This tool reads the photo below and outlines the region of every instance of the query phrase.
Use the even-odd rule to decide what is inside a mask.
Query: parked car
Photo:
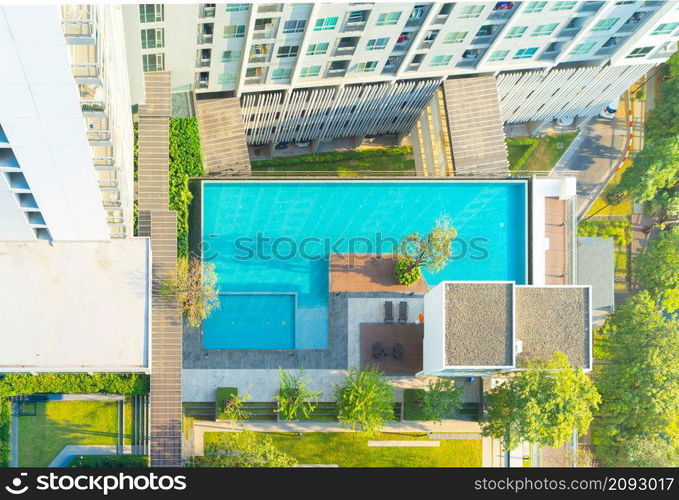
[[[563,117],[556,120],[556,125],[560,127],[568,127],[573,125],[574,121],[574,116],[569,116],[571,117]]]
[[[600,117],[608,119],[613,119],[615,116],[619,104],[619,100],[616,100],[607,105],[605,109],[599,114]]]
[[[299,148],[305,148],[311,145],[311,141],[307,139],[302,139],[304,140],[299,140],[296,142],[296,146]]]
[[[275,145],[275,149],[278,150],[284,150],[288,148],[289,144],[288,142],[280,142]]]

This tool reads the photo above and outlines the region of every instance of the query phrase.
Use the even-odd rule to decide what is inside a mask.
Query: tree
[[[673,312],[679,310],[679,226],[670,230],[661,232],[659,240],[649,241],[643,253],[636,256],[633,262],[633,272],[641,287],[649,292],[650,296],[658,302],[666,311]]]
[[[303,373],[302,369],[296,377],[279,368],[280,380],[280,384],[279,395],[275,397],[278,403],[278,407],[275,411],[280,414],[282,420],[293,420],[298,419],[302,416],[308,419],[317,405],[317,399],[321,392],[310,392],[307,386],[307,382],[303,378]]]
[[[598,406],[600,398],[593,383],[581,369],[571,367],[564,353],[555,353],[554,359],[546,361],[531,361],[525,370],[512,376],[504,383],[492,389],[486,397],[488,412],[481,424],[483,435],[503,439],[503,446],[506,451],[513,449],[523,440],[543,446],[557,447],[567,442],[575,428],[582,434],[586,433],[593,417],[593,412]]]
[[[646,140],[656,141],[657,139],[675,137],[679,134],[679,79],[674,78],[665,82],[660,88],[660,93],[662,97],[657,101],[654,109],[650,112],[645,124]]]
[[[425,420],[434,420],[438,421],[453,414],[462,404],[464,388],[455,384],[455,380],[441,377],[437,377],[429,381],[428,386],[422,397],[422,403],[423,415]]]
[[[652,200],[660,189],[673,187],[679,178],[679,136],[646,141],[643,148],[635,157],[632,165],[623,172],[620,183],[616,186],[615,191],[626,193],[639,203]]]
[[[295,458],[281,451],[275,447],[270,437],[250,431],[234,432],[222,433],[219,443],[206,444],[204,457],[193,457],[192,466],[197,467],[226,467],[241,468],[264,467],[294,467],[298,464]]]
[[[212,311],[219,308],[219,289],[217,285],[217,277],[214,264],[210,263],[201,264],[200,258],[194,256],[189,257],[179,257],[177,261],[177,281],[166,281],[161,288],[161,294],[168,296],[176,296],[183,314],[186,318],[189,325],[193,327],[199,327],[203,320],[209,317]]]
[[[597,386],[602,398],[594,428],[598,457],[606,465],[616,464],[616,458],[626,443],[633,438],[654,439],[662,436],[674,443],[679,442],[679,321],[666,317],[648,291],[642,291],[629,299],[608,318],[597,345],[598,357],[602,362],[596,376]]]
[[[452,255],[451,243],[458,233],[447,215],[442,215],[436,221],[431,231],[424,237],[415,232],[403,238],[400,245],[400,252],[403,257],[396,263],[395,274],[401,284],[412,284],[408,276],[416,268],[424,267],[431,272],[439,272],[445,267]]]
[[[375,366],[358,370],[350,370],[342,385],[336,387],[335,393],[338,409],[338,418],[340,422],[354,430],[359,429],[363,431],[370,432],[379,430],[385,421],[394,420],[393,400],[394,396],[392,387],[384,376]]]
[[[606,465],[617,467],[679,467],[679,445],[670,443],[666,439],[658,438],[653,438],[647,439],[636,437],[621,442],[617,453]]]
[[[675,185],[673,188],[660,190],[656,195],[654,199],[650,200],[647,204],[647,213],[656,221],[653,226],[663,230],[669,227],[676,226],[679,222],[679,187]]]

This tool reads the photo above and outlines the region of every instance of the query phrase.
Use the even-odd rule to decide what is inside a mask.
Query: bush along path
[[[0,467],[9,467],[11,460],[11,437],[12,403],[9,398],[37,393],[99,393],[129,395],[138,395],[149,394],[149,376],[142,374],[55,374],[40,374],[36,375],[17,373],[4,375],[0,382]]]

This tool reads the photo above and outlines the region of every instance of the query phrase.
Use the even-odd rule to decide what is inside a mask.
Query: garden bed
[[[507,146],[507,153],[510,171],[551,171],[564,153],[578,134],[578,132],[549,135],[538,138],[511,138],[506,140]]]

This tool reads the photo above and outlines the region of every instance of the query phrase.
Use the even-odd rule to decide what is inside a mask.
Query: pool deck
[[[329,280],[330,292],[384,292],[424,294],[430,289],[422,276],[412,287],[399,284],[394,275],[396,260],[391,254],[372,255],[354,254],[331,254],[330,259],[330,276]]]
[[[549,285],[565,285],[569,283],[567,272],[567,261],[568,215],[567,201],[556,198],[545,198],[545,237],[549,239],[549,247],[545,253],[545,282]]]
[[[361,324],[360,332],[361,366],[376,366],[387,375],[409,375],[413,376],[422,371],[423,363],[423,349],[424,325],[411,323],[393,324]],[[373,355],[372,346],[376,343],[381,343],[386,354],[378,359]],[[393,353],[393,349],[396,344],[403,345],[403,353],[398,359]]]

